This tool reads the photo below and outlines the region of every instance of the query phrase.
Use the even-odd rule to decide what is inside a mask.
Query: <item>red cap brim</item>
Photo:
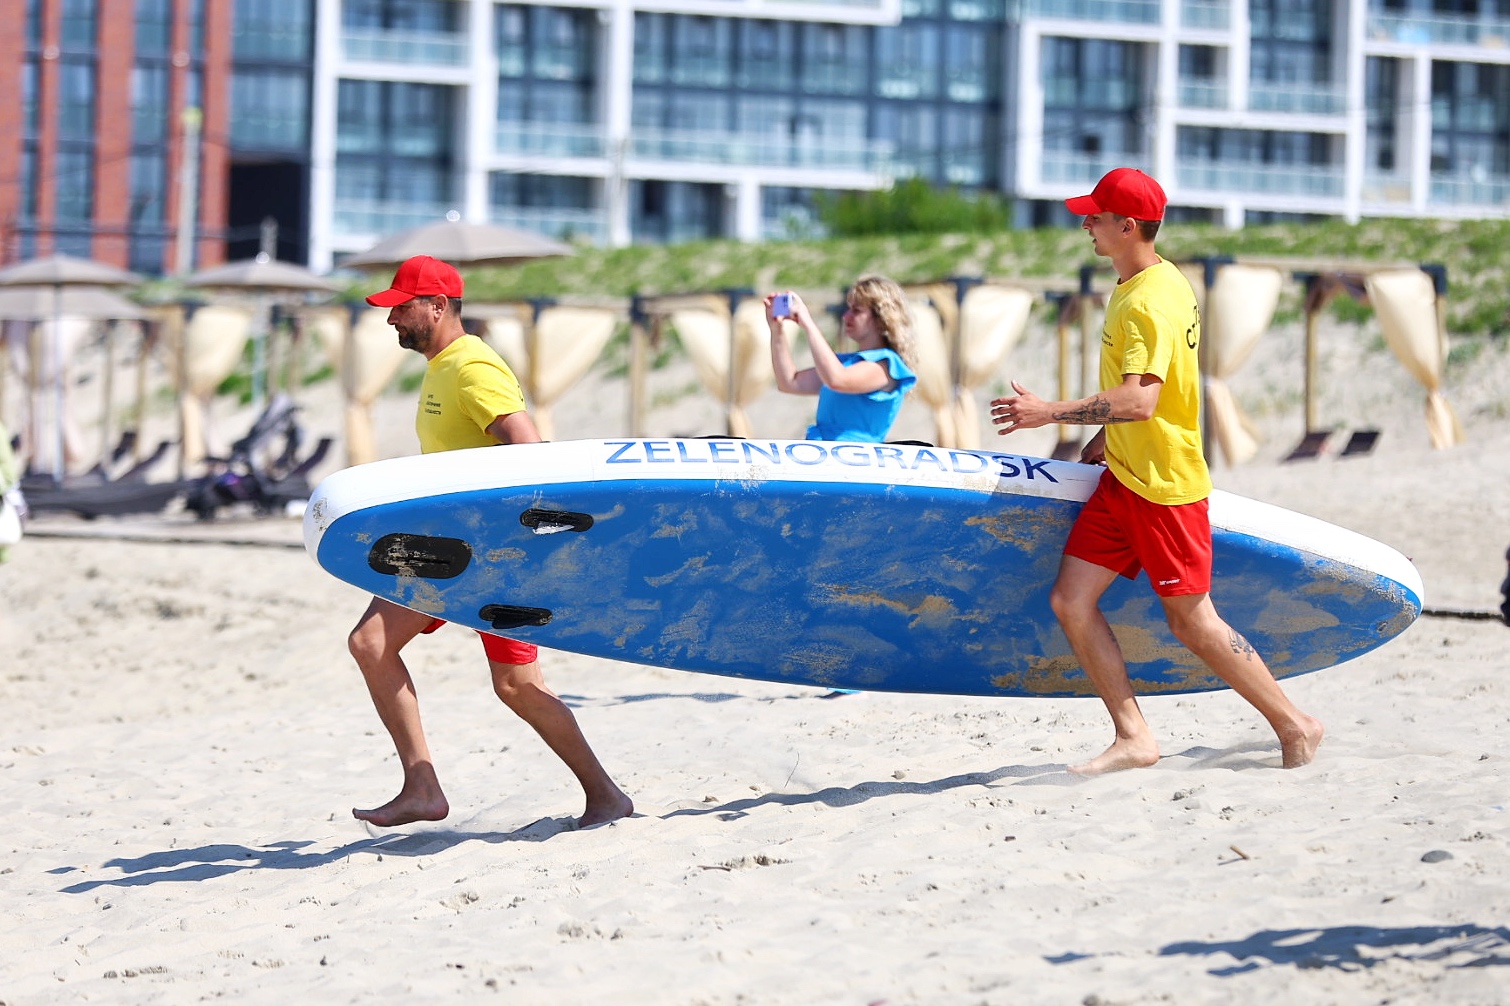
[[[1089,216],[1102,211],[1096,203],[1092,195],[1086,195],[1065,200],[1065,205],[1070,212],[1078,216]]]
[[[366,304],[377,307],[394,307],[413,299],[415,295],[399,290],[391,288],[366,297]]]

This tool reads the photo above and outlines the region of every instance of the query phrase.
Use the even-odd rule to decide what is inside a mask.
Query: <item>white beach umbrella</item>
[[[55,254],[0,269],[0,287],[51,288],[53,308],[53,333],[49,348],[53,378],[52,475],[55,482],[61,484],[64,473],[63,422],[63,363],[60,345],[61,321],[64,311],[64,290],[68,287],[113,287],[134,286],[144,279],[139,274],[104,263],[61,254]]]
[[[446,219],[388,236],[366,251],[344,259],[340,266],[366,269],[393,268],[414,255],[428,255],[455,265],[514,265],[538,259],[573,254],[571,246],[535,232],[485,223],[471,223],[452,215]]]

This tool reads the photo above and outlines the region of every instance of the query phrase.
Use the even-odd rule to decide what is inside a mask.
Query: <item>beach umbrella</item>
[[[453,210],[446,219],[388,236],[366,251],[344,259],[340,266],[367,269],[393,268],[414,255],[428,255],[455,265],[514,265],[538,259],[573,254],[572,246],[534,232],[492,224],[464,222]]]
[[[102,287],[64,287],[61,294],[61,313],[66,316],[98,320],[142,320],[146,313],[133,301]],[[54,292],[50,287],[0,287],[0,320],[38,321],[51,319],[55,313]]]
[[[265,254],[259,254],[256,258],[236,261],[198,271],[185,278],[186,284],[193,287],[249,290],[276,293],[336,293],[343,289],[343,285],[297,264],[271,259]]]
[[[185,280],[188,286],[205,289],[237,290],[255,294],[258,304],[258,323],[253,338],[253,403],[260,411],[266,383],[266,337],[270,326],[268,322],[269,300],[278,295],[334,294],[342,290],[343,285],[297,264],[276,260],[264,252],[251,259],[239,260],[191,273]]]
[[[69,287],[113,287],[134,286],[144,279],[139,274],[104,263],[62,254],[54,254],[0,269],[0,287],[51,288],[53,329],[49,349],[51,357],[53,414],[51,473],[55,483],[61,484],[64,473],[63,424],[63,365],[61,349],[61,323],[64,312],[64,290]]]

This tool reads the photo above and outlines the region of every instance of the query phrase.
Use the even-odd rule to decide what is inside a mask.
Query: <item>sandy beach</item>
[[[1399,639],[1351,663],[1287,681],[1286,690],[1330,731],[1313,765],[1283,772],[1273,734],[1230,691],[1142,700],[1165,754],[1155,768],[1085,780],[1064,769],[1104,748],[1111,730],[1096,700],[982,699],[866,693],[824,700],[821,692],[546,652],[546,678],[569,702],[603,763],[638,805],[633,818],[579,832],[580,790],[542,743],[492,698],[476,637],[453,627],[417,642],[409,652],[451,817],[383,832],[353,820],[349,809],[386,801],[400,781],[395,758],[344,644],[365,597],[324,573],[301,550],[297,519],[227,516],[207,526],[181,516],[94,522],[47,516],[0,567],[0,694],[9,717],[0,748],[0,799],[11,811],[0,849],[0,1003],[407,1002],[798,1004],[1504,1003],[1510,942],[1510,628],[1486,618],[1423,617]],[[1501,339],[1447,385],[1470,441],[1449,451],[1428,446],[1420,390],[1388,355],[1342,333],[1328,342],[1324,419],[1384,431],[1372,455],[1280,463],[1299,436],[1297,330],[1277,331],[1233,388],[1267,437],[1256,461],[1213,470],[1218,487],[1314,515],[1385,541],[1416,561],[1431,609],[1494,610],[1510,537],[1510,355]],[[566,397],[555,416],[560,439],[621,433],[623,382],[595,375]],[[716,432],[720,412],[706,396],[666,394],[651,420],[654,434]],[[750,413],[761,436],[799,436],[812,404],[769,394]],[[388,454],[412,453],[412,399],[395,392],[379,404],[378,439]],[[1000,374],[1052,391],[1049,332],[1035,331]],[[316,388],[305,403],[312,434],[337,432],[338,403]],[[928,439],[928,417],[910,402],[894,435]],[[1033,430],[1013,449],[1047,453],[1053,432]],[[661,389],[686,388],[686,369],[656,374]]]

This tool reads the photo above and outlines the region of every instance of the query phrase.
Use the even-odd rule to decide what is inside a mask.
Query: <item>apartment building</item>
[[[9,262],[58,251],[155,274],[171,271],[180,258],[192,265],[222,260],[227,190],[226,114],[230,64],[229,0],[24,0],[0,26],[0,66],[6,67],[0,93],[0,261]],[[191,214],[197,224],[191,231],[178,227],[181,214]]]
[[[324,268],[391,231],[453,213],[611,245],[722,236],[750,240],[812,233],[816,193],[882,187],[903,176],[1009,195],[1020,226],[1071,224],[1061,204],[1117,163],[1145,167],[1165,182],[1175,219],[1242,224],[1319,217],[1502,217],[1510,187],[1510,0],[559,0],[538,5],[481,0],[25,0],[26,18],[0,27],[0,50],[21,100],[0,103],[0,226],[9,258],[58,246],[158,272],[171,267],[184,108],[203,108],[199,254],[251,254],[263,219],[277,220],[280,255]]]

